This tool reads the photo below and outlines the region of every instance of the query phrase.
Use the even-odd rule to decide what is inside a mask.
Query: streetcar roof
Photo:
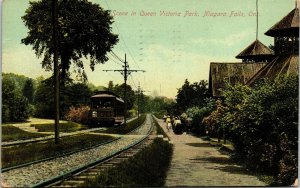
[[[116,96],[108,94],[99,94],[91,96],[91,98],[116,98]]]
[[[109,98],[114,99],[122,103],[124,103],[124,100],[122,99],[117,95],[110,91],[98,91],[95,95],[91,96],[92,99],[99,98]]]

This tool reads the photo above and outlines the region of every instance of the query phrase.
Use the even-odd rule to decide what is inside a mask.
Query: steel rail
[[[54,138],[54,135],[49,135],[53,137],[47,138],[45,138],[50,136],[40,137],[35,138],[36,140],[27,139],[23,140],[19,140],[7,141],[7,143],[1,143],[1,147],[3,148],[4,147],[16,146],[17,145],[28,144],[32,143],[46,141],[55,139]],[[84,133],[94,132],[96,130],[92,130],[95,128],[90,128],[92,129],[87,129],[79,131],[75,134],[65,135],[60,136],[60,138],[68,137],[71,136],[79,134]],[[136,117],[135,117],[128,120],[128,123],[138,118]],[[123,123],[119,126],[121,126],[125,123]],[[19,141],[21,142],[18,142]]]
[[[123,135],[120,135],[120,137],[114,139],[101,143],[88,147],[80,149],[75,150],[57,155],[50,157],[45,158],[38,160],[33,161],[26,163],[9,167],[3,168],[1,170],[2,173],[11,170],[27,166],[38,163],[50,160],[57,158],[62,157],[73,154],[79,152],[80,152],[98,147],[106,145],[113,142],[117,141],[122,138]],[[124,134],[130,134],[135,131],[143,125],[145,123],[143,123],[133,130],[128,133]],[[28,142],[31,143],[45,141],[50,140],[50,139],[44,139],[46,140],[43,140]],[[64,137],[74,136],[72,135],[68,135]],[[132,121],[136,119],[135,117]],[[51,138],[51,140],[54,139],[55,138]],[[80,134],[84,134],[82,133],[77,133]],[[15,144],[18,145],[20,144]]]
[[[98,159],[87,164],[83,165],[82,165],[79,167],[74,168],[68,172],[65,173],[55,177],[51,178],[39,183],[33,185],[30,187],[43,187],[56,184],[57,183],[59,183],[66,179],[71,177],[72,176],[81,172],[83,172],[87,169],[93,167],[114,157],[118,155],[123,152],[124,152],[137,145],[141,143],[147,139],[151,133],[153,129],[153,119],[151,115],[150,117],[150,122],[151,126],[146,135],[140,139],[133,143],[128,145],[125,147],[121,149],[114,151],[106,156]],[[146,119],[145,121],[142,125],[130,132],[131,133],[142,127],[146,122]]]

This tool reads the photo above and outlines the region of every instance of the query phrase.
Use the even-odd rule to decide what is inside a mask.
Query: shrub
[[[159,138],[156,138],[152,144],[143,149],[133,157],[124,162],[117,165],[116,167],[110,168],[102,172],[95,178],[89,180],[82,185],[82,187],[160,187],[164,186],[167,171],[169,167],[172,157],[173,149],[172,145],[166,142]]]
[[[202,123],[204,127],[206,132],[207,132],[210,137],[218,137],[219,140],[220,138],[222,133],[222,129],[221,122],[224,115],[225,108],[223,105],[221,100],[217,100],[216,103],[216,110],[215,110],[208,116],[204,118],[203,117]]]
[[[191,126],[191,130],[199,134],[205,134],[205,128],[202,122],[205,116],[209,115],[212,111],[213,111],[215,102],[211,99],[206,99],[206,106],[202,107],[198,107],[198,106],[187,109],[187,111],[186,112],[189,117],[192,118]]]
[[[79,123],[86,124],[88,123],[90,107],[88,106],[83,106],[83,105],[79,107],[70,107],[70,109],[67,113],[65,117],[66,119],[66,120],[75,122]]]
[[[297,157],[298,147],[298,76],[291,76],[287,77],[281,77],[272,82],[267,80],[263,80],[252,89],[247,88],[247,86],[231,86],[224,92],[225,104],[228,109],[224,112],[224,116],[220,119],[227,126],[229,131],[231,140],[234,144],[236,155],[245,160],[249,168],[271,174],[277,177],[277,183],[281,185],[291,185],[297,176],[298,156]]]

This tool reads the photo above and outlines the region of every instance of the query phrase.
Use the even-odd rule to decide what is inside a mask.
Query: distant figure
[[[183,132],[183,128],[182,123],[179,117],[175,117],[174,123],[173,130],[175,134],[182,134]]]
[[[166,119],[166,126],[168,133],[169,131],[172,127],[171,117],[169,116],[167,116]]]

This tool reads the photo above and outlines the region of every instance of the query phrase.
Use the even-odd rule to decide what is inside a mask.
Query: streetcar
[[[124,101],[117,95],[112,92],[108,91],[100,91],[95,94],[95,95],[91,96],[91,101],[89,117],[90,115],[90,124],[91,126],[102,125],[106,126],[107,125],[114,125],[116,124],[121,125],[124,121]]]

